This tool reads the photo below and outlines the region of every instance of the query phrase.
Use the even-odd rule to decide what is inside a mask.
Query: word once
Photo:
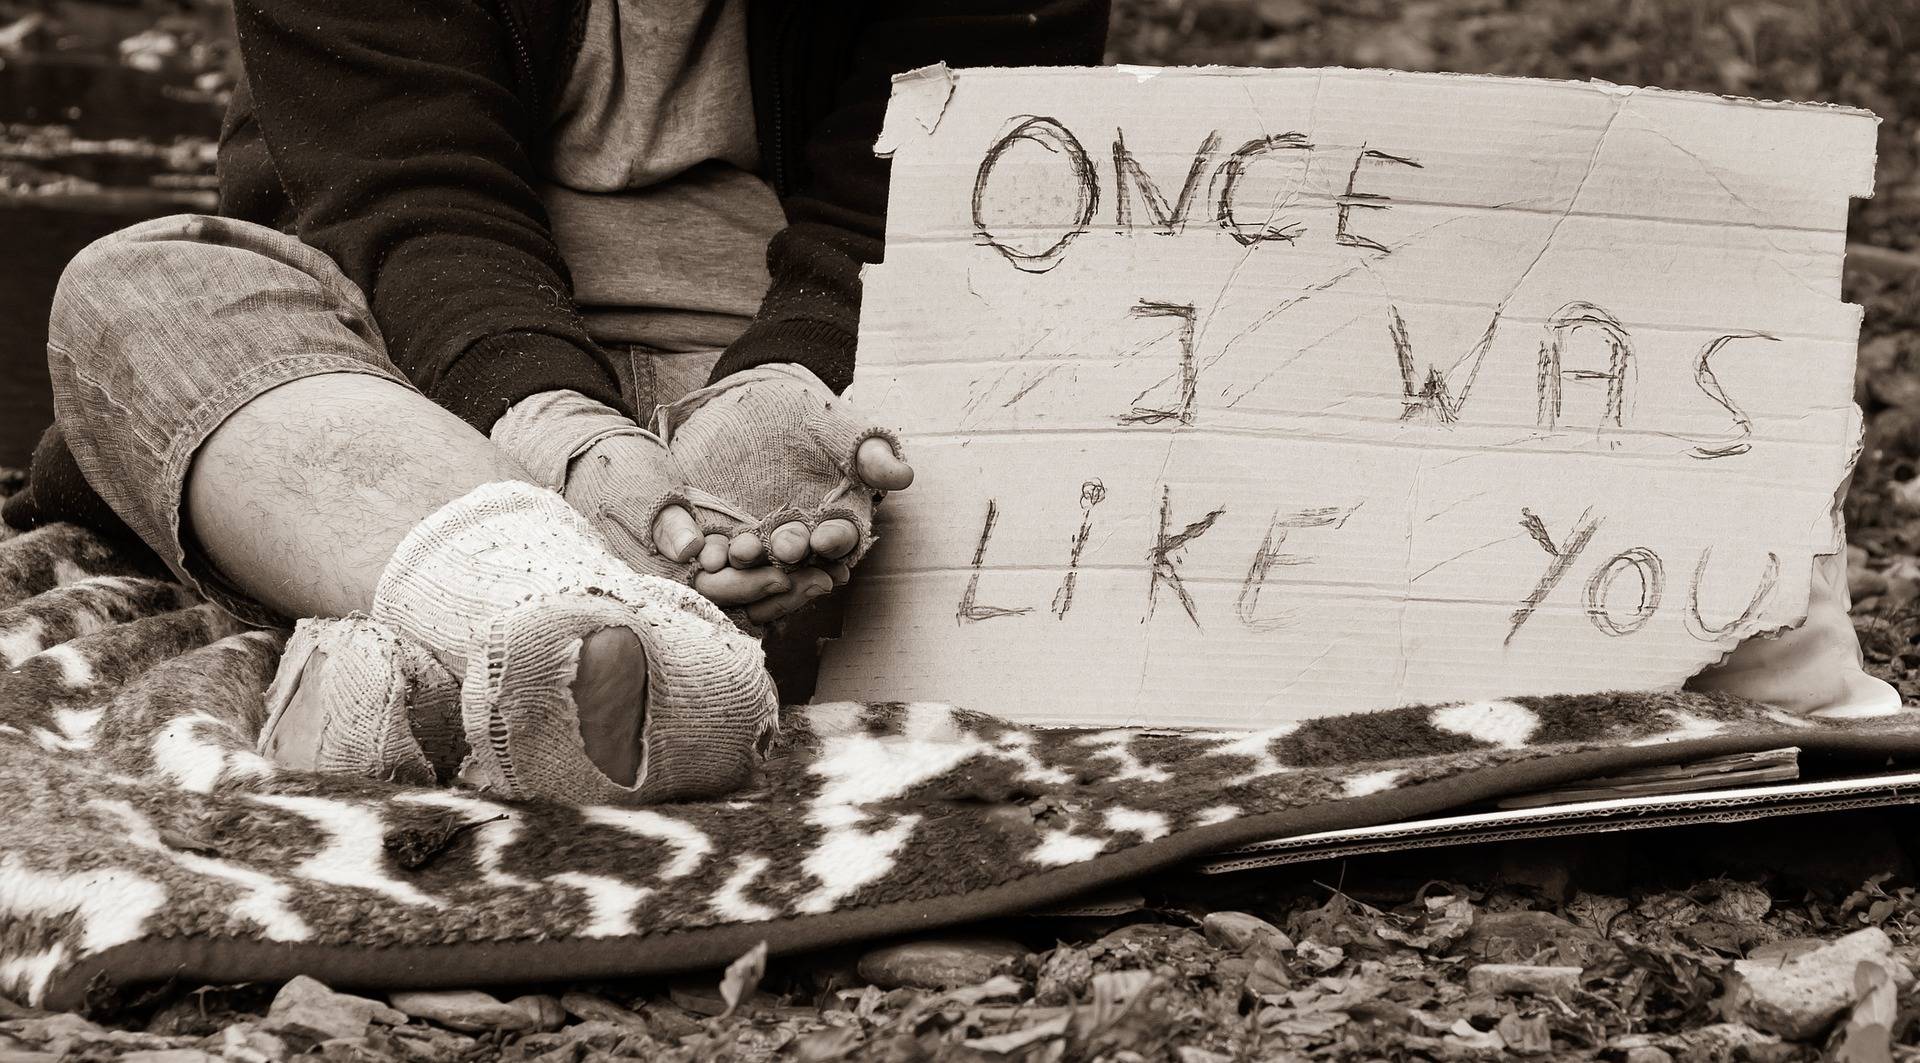
[[[989,148],[978,167],[972,194],[972,219],[978,236],[1020,270],[1039,274],[1057,266],[1075,238],[1089,230],[1099,208],[1101,187],[1094,163],[1078,138],[1055,118],[1019,116]],[[1196,151],[1180,191],[1171,204],[1125,144],[1123,131],[1116,130],[1111,152],[1115,186],[1114,221],[1119,230],[1133,230],[1132,191],[1137,190],[1153,230],[1168,236],[1184,231],[1204,177],[1216,224],[1244,247],[1272,241],[1294,243],[1306,230],[1300,223],[1276,224],[1270,216],[1254,224],[1237,216],[1237,198],[1251,169],[1259,163],[1303,161],[1316,149],[1303,132],[1287,132],[1254,138],[1215,162],[1222,139],[1218,130],[1211,132]],[[1063,166],[1062,176],[1074,191],[1075,217],[1046,247],[1024,248],[995,234],[986,218],[994,171],[1007,152],[1024,142],[1043,148]],[[1421,168],[1417,160],[1361,146],[1351,165],[1344,194],[1336,198],[1335,244],[1387,252],[1387,246],[1350,230],[1352,210],[1386,210],[1390,196],[1358,191],[1362,166],[1369,163]]]
[[[1611,638],[1629,637],[1646,626],[1665,604],[1666,562],[1651,548],[1639,546],[1620,551],[1594,567],[1583,588],[1584,612],[1595,628]],[[1273,516],[1247,568],[1234,604],[1235,619],[1252,631],[1263,632],[1287,626],[1293,617],[1260,614],[1260,596],[1272,569],[1312,564],[1312,557],[1282,551],[1292,530],[1341,528],[1362,503],[1346,507],[1321,507]],[[1171,530],[1171,489],[1163,485],[1157,532],[1145,555],[1150,574],[1144,623],[1153,618],[1163,588],[1174,597],[1196,628],[1202,628],[1199,610],[1180,573],[1183,551],[1220,523],[1228,509],[1219,506],[1177,531]],[[1510,644],[1529,619],[1567,577],[1604,521],[1584,510],[1565,539],[1557,544],[1542,519],[1530,509],[1523,508],[1520,525],[1548,555],[1548,566],[1512,613],[1505,644]],[[1769,604],[1779,584],[1780,559],[1771,551],[1755,591],[1739,616],[1721,625],[1708,624],[1700,609],[1700,589],[1713,553],[1709,546],[1701,550],[1691,576],[1683,621],[1690,635],[1703,642],[1715,642],[1744,631]],[[997,500],[990,500],[971,564],[972,573],[956,609],[956,621],[963,624],[1029,614],[1035,607],[980,604],[979,587],[988,546],[1001,512]],[[1057,620],[1064,620],[1074,604],[1080,559],[1093,527],[1094,510],[1106,497],[1106,487],[1096,478],[1081,485],[1082,522],[1070,541],[1068,567],[1049,609]],[[1617,584],[1630,574],[1639,581],[1638,603],[1622,618],[1610,604]]]

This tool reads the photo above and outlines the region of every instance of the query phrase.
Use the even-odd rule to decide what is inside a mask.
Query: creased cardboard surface
[[[937,70],[901,78],[881,144],[894,158],[886,261],[866,271],[857,400],[903,430],[919,480],[882,507],[881,543],[863,564],[845,635],[827,651],[821,697],[953,700],[1041,723],[1236,725],[1456,698],[1675,686],[1746,637],[1803,619],[1812,557],[1839,548],[1833,501],[1859,437],[1851,377],[1860,312],[1838,298],[1848,198],[1870,193],[1876,119],[1864,112],[1585,84],[1344,70]]]

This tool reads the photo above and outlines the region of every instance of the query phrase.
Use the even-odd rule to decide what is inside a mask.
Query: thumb
[[[677,563],[692,563],[704,542],[704,537],[692,514],[682,505],[669,505],[661,509],[654,522],[652,530],[653,546],[658,553]]]
[[[859,478],[870,487],[886,491],[897,491],[907,489],[914,481],[914,470],[899,456],[890,440],[881,436],[871,436],[861,443],[856,453],[855,470]]]

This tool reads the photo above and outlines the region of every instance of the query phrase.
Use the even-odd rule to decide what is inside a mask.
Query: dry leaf
[[[1345,1011],[1310,1011],[1276,1018],[1272,1025],[1291,1036],[1324,1040],[1329,1034],[1350,1022],[1350,1016]]]
[[[1519,1054],[1543,1054],[1552,1050],[1552,1041],[1548,1024],[1543,1016],[1524,1017],[1510,1012],[1502,1017],[1496,1028],[1508,1051]]]
[[[948,992],[943,999],[970,1007],[988,1000],[1018,998],[1025,989],[1025,984],[1015,978],[1005,974],[994,976],[985,982],[974,986],[965,987]]]
[[[963,1042],[965,1047],[996,1054],[1011,1054],[1039,1042],[1064,1036],[1072,1024],[1074,1014],[1067,1012],[1023,1029],[990,1036],[970,1039]]]
[[[1336,946],[1327,946],[1309,939],[1299,942],[1296,948],[1296,955],[1316,972],[1323,973],[1332,970],[1343,962],[1346,954],[1344,950]]]
[[[1897,989],[1886,967],[1874,961],[1863,961],[1857,965],[1855,972],[1856,1001],[1842,1027],[1840,1044],[1835,1058],[1843,1063],[1891,1063],[1891,1033],[1897,1018]]]
[[[1455,943],[1471,929],[1474,919],[1473,903],[1464,896],[1433,896],[1425,899],[1426,914],[1418,929],[1404,930],[1386,921],[1375,927],[1375,936],[1418,949],[1445,948]]]
[[[1271,956],[1262,955],[1255,960],[1244,984],[1247,991],[1268,1001],[1282,999],[1292,987],[1292,980],[1283,964]]]
[[[1507,1045],[1497,1031],[1480,1031],[1464,1018],[1453,1025],[1443,1039],[1445,1043],[1475,1052],[1505,1052]]]
[[[819,1030],[801,1036],[792,1045],[792,1057],[800,1063],[828,1063],[841,1059],[861,1045],[864,1036],[857,1027],[839,1027]]]
[[[1155,977],[1152,972],[1143,970],[1127,970],[1099,973],[1094,976],[1091,983],[1093,998],[1090,1008],[1084,1010],[1083,1036],[1090,1037],[1112,1026],[1126,1013],[1133,1001],[1141,995],[1153,984]]]
[[[763,940],[728,966],[725,971],[719,989],[721,995],[727,1006],[721,1017],[731,1016],[741,1002],[753,995],[765,973],[768,950],[767,942]]]

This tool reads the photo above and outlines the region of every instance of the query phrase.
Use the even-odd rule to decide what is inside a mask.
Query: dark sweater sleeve
[[[790,223],[769,243],[768,262],[772,284],[753,322],[715,366],[713,379],[760,364],[798,361],[838,392],[852,382],[858,326],[861,266],[881,260],[890,164],[873,153],[896,74],[943,61],[950,66],[1086,66],[1102,62],[1109,15],[1109,0],[884,0],[853,30],[851,62],[843,81],[828,88],[829,102],[807,126],[797,172],[788,176],[782,199]],[[761,120],[786,121],[789,117],[762,115]]]
[[[331,256],[366,295],[393,362],[434,400],[485,432],[512,403],[534,392],[570,388],[616,407],[624,406],[607,356],[589,339],[573,303],[571,283],[537,194],[529,145],[536,143],[542,83],[533,55],[552,56],[552,41],[533,40],[493,4],[473,0],[236,0],[235,15],[251,114],[285,199],[293,233]],[[530,30],[563,37],[566,27]]]

